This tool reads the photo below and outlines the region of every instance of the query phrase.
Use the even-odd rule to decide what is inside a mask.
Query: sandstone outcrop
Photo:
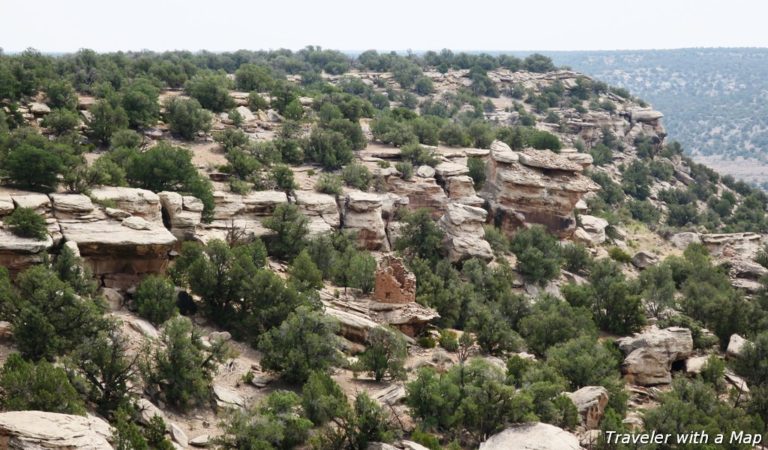
[[[343,207],[344,214],[343,223],[343,228],[357,233],[358,244],[362,248],[370,250],[388,250],[389,248],[384,221],[382,217],[382,198],[377,194],[354,191],[346,195]]]
[[[95,222],[61,222],[62,231],[66,239],[76,243],[84,261],[96,277],[101,279],[105,287],[126,288],[134,285],[148,274],[163,273],[168,265],[169,253],[174,247],[177,241],[175,237],[160,224],[151,224],[145,229],[136,229],[123,225],[120,221],[104,220]]]
[[[737,334],[733,334],[730,338],[726,351],[726,353],[729,357],[736,358],[741,357],[743,351],[745,346],[749,341]]]
[[[589,215],[579,215],[579,221],[581,225],[574,234],[574,238],[588,245],[598,245],[604,243],[606,240],[606,233],[605,231],[609,224],[607,220],[597,217]]]
[[[562,236],[570,235],[573,231],[576,223],[573,212],[576,205],[583,195],[599,189],[598,185],[580,173],[583,167],[567,158],[545,150],[525,150],[517,153],[500,141],[495,141],[491,146],[491,153],[486,168],[486,181],[479,195],[489,203],[491,216],[507,234],[512,234],[514,230],[525,224],[542,224],[552,232]]]
[[[45,240],[39,240],[19,237],[6,230],[0,228],[0,267],[4,267],[8,269],[11,274],[14,275],[34,265],[42,262],[46,251],[53,246],[53,241],[49,235]]]
[[[103,420],[93,416],[87,417],[37,411],[11,411],[0,413],[0,446],[7,449],[30,450],[56,449],[65,450],[112,450],[109,440],[111,439],[111,426]]]
[[[143,189],[119,187],[101,187],[92,190],[90,195],[93,200],[97,202],[118,208],[131,214],[131,215],[140,217],[148,221],[162,225],[162,218],[160,198],[156,193]]]
[[[644,385],[666,384],[671,382],[671,369],[673,363],[686,360],[693,352],[693,341],[690,329],[678,327],[671,327],[664,329],[659,329],[655,327],[651,327],[642,333],[638,333],[632,336],[618,339],[617,343],[619,347],[627,356],[623,365],[623,370],[629,380],[635,384]]]
[[[474,181],[467,175],[460,175],[458,176],[451,176],[445,180],[445,187],[449,197],[452,201],[478,207],[483,204],[484,200],[477,195],[474,186]]]
[[[242,195],[219,191],[213,193],[215,208],[213,214],[213,220],[209,223],[202,225],[195,235],[197,239],[204,242],[214,239],[226,240],[228,233],[242,234],[242,239],[250,239],[256,237],[261,237],[269,233],[269,230],[262,226],[262,221],[266,218],[271,216],[277,206],[288,201],[287,195],[283,192],[275,191],[257,191]]]
[[[528,423],[513,426],[491,437],[479,445],[479,450],[581,450],[579,439],[574,435],[556,426],[543,423]]]
[[[582,424],[588,429],[594,429],[598,427],[603,415],[609,400],[609,393],[603,386],[587,386],[567,395],[573,402],[580,414]]]
[[[340,225],[340,215],[336,200],[334,196],[308,191],[297,191],[295,194],[296,203],[299,207],[301,211],[310,221],[309,225],[310,235],[315,235],[330,231],[333,229],[338,229]]]
[[[703,243],[714,257],[723,258],[728,258],[739,257],[749,259],[754,259],[761,246],[762,236],[756,233],[745,232],[743,233],[732,233],[704,234],[700,235],[701,242]]]
[[[448,201],[448,197],[442,187],[438,184],[434,178],[429,178],[415,177],[409,181],[404,180],[399,177],[389,177],[386,181],[386,187],[387,191],[408,199],[408,205],[409,209],[414,210],[425,208],[431,210],[433,218],[437,219],[441,216]]]
[[[458,203],[449,203],[445,213],[438,222],[438,226],[445,232],[444,244],[448,251],[449,259],[454,262],[461,261],[472,257],[487,261],[493,259],[493,253],[489,243],[484,238],[484,225],[486,221],[487,213],[484,209]]]
[[[183,196],[179,193],[166,191],[158,193],[161,203],[164,222],[174,236],[181,240],[189,240],[194,239],[198,226],[202,219],[203,203],[195,197],[189,196]]]

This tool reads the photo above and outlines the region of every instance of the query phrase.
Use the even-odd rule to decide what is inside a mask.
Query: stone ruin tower
[[[373,294],[373,298],[377,301],[384,303],[397,304],[403,304],[415,302],[416,296],[416,279],[415,275],[407,270],[404,265],[402,259],[392,256],[386,256],[382,261],[380,267],[376,272],[375,277],[375,285]]]

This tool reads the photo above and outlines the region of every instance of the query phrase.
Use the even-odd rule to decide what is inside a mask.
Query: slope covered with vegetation
[[[13,334],[0,376],[3,410],[40,410],[72,414],[97,413],[112,423],[116,448],[168,448],[182,439],[159,418],[149,420],[139,407],[153,401],[178,423],[193,423],[203,414],[215,445],[227,449],[281,448],[366,449],[371,442],[417,441],[430,448],[472,448],[512,424],[543,421],[587,437],[589,429],[766,432],[768,292],[759,280],[741,278],[768,273],[765,251],[739,255],[719,250],[724,237],[741,242],[767,230],[765,193],[689,160],[680,144],[666,138],[656,113],[626,91],[574,72],[556,69],[548,58],[435,53],[404,56],[368,51],[352,59],[341,53],[312,47],[299,51],[212,53],[96,53],[86,50],[53,58],[32,51],[0,58],[0,173],[4,188],[88,194],[100,186],[126,186],[192,195],[202,202],[202,227],[219,220],[223,201],[269,190],[288,198],[260,222],[264,234],[252,237],[233,222],[223,240],[198,235],[178,247],[169,273],[145,278],[127,297],[126,307],[105,305],[105,293],[68,245],[51,246],[50,255],[16,275],[0,269],[0,316]],[[452,258],[446,208],[484,196],[478,204],[488,210],[496,151],[533,167],[520,186],[550,186],[539,202],[548,208],[560,193],[545,181],[577,178],[585,188],[576,208],[557,212],[574,220],[556,231],[530,213],[515,227],[505,227],[490,213],[480,239],[493,250],[485,257]],[[350,325],[328,312],[342,303],[348,313],[364,307],[376,285],[375,272],[382,258],[397,255],[415,277],[415,302],[440,314],[411,339],[398,328],[374,326],[361,344],[348,341]],[[391,210],[384,244],[369,249],[370,233],[345,233],[346,223],[315,233],[299,199],[308,193],[325,193],[346,207],[360,194],[414,198]],[[668,361],[652,355],[658,380],[643,382],[645,365],[633,365],[634,332],[690,335],[690,346]],[[46,238],[49,233],[36,211],[12,205],[2,230],[24,239]],[[596,424],[586,421],[573,393],[587,387],[604,394]],[[138,346],[127,340],[125,322],[138,315],[149,321],[140,328],[157,332]],[[470,177],[471,196],[448,199],[450,170]],[[224,379],[252,394],[248,402],[223,394],[216,383]],[[738,358],[723,359],[733,334],[748,338]],[[223,156],[219,164],[194,162],[211,145]],[[679,363],[696,357],[706,360],[698,372],[680,370]],[[395,386],[398,400],[388,404],[374,393]],[[236,364],[235,347],[248,357],[249,367]],[[744,396],[737,374],[754,394]],[[643,386],[663,384],[664,394]],[[178,303],[176,287],[188,294]]]

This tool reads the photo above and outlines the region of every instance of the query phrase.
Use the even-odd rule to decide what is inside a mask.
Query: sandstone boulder
[[[671,382],[671,368],[673,363],[685,360],[693,354],[693,341],[690,329],[678,327],[672,327],[664,329],[659,329],[655,327],[651,327],[642,333],[638,333],[630,337],[621,338],[617,340],[618,347],[627,355],[623,365],[623,370],[629,380],[635,384],[646,385],[664,384]]]
[[[636,109],[631,111],[631,120],[638,122],[653,122],[657,121],[663,117],[663,115],[661,112],[649,109]]]
[[[424,208],[430,209],[435,220],[441,216],[448,201],[447,195],[441,186],[439,186],[434,178],[427,178],[415,177],[408,181],[404,180],[399,177],[389,177],[386,181],[386,187],[387,191],[408,199],[408,205],[409,209],[414,210]]]
[[[422,165],[417,168],[416,173],[417,176],[423,178],[432,178],[434,177],[436,173],[434,168],[430,166],[426,165]]]
[[[583,170],[583,166],[573,161],[568,157],[559,155],[549,150],[526,149],[518,153],[518,158],[520,163],[526,166],[539,169],[573,172],[579,172]]]
[[[579,218],[581,225],[580,229],[585,232],[578,235],[585,244],[592,245],[598,245],[604,243],[606,240],[606,233],[605,231],[609,224],[607,220],[597,217],[589,215],[580,215]]]
[[[50,211],[51,207],[51,202],[49,197],[45,194],[33,193],[22,193],[11,195],[15,207],[20,207],[33,209],[40,213],[46,213]]]
[[[83,450],[112,450],[109,440],[111,439],[111,427],[105,420],[92,416],[79,416],[37,411],[12,411],[0,413],[0,441],[6,449],[23,449],[38,450],[51,449],[70,450],[74,449]]]
[[[736,358],[741,357],[743,351],[745,346],[749,341],[737,334],[733,334],[730,338],[726,351],[726,354],[730,357]]]
[[[139,422],[145,425],[149,425],[154,416],[162,417],[165,421],[165,415],[161,409],[160,409],[147,399],[141,398],[137,401],[137,405],[139,414]]]
[[[617,343],[619,347],[625,354],[629,354],[636,349],[641,348],[649,348],[663,357],[670,364],[687,358],[693,353],[693,341],[690,329],[679,327],[671,327],[663,329],[659,329],[655,327],[651,327],[641,333],[637,333],[632,336],[618,339]]]
[[[12,213],[15,208],[12,197],[8,194],[0,193],[0,217]]]
[[[336,200],[334,196],[308,191],[298,191],[295,193],[296,203],[302,212],[310,221],[310,234],[319,234],[336,229],[340,226],[340,215]]]
[[[659,261],[659,257],[645,250],[641,250],[633,256],[631,261],[633,265],[639,269],[645,269],[652,266],[656,265]]]
[[[184,196],[175,192],[166,191],[158,193],[162,207],[162,211],[172,234],[178,239],[182,240],[193,239],[195,235],[197,226],[201,223],[203,206],[202,202],[195,197],[189,196]]]
[[[57,219],[78,219],[83,220],[88,218],[93,212],[95,207],[91,200],[88,196],[80,194],[51,194],[50,197],[52,201],[53,213]]]
[[[491,437],[479,445],[479,450],[581,450],[579,439],[574,435],[556,426],[543,423],[528,423],[513,426]]]
[[[103,220],[94,222],[62,222],[61,226],[65,239],[76,243],[83,259],[94,275],[102,279],[106,287],[125,288],[133,286],[146,275],[164,273],[169,261],[169,254],[178,240],[160,223],[149,223],[145,221],[136,229],[111,220]],[[142,218],[134,216],[125,220]]]
[[[588,429],[594,429],[598,427],[603,415],[609,400],[608,390],[601,386],[586,386],[572,393],[567,394],[578,410],[581,416],[582,423]]]
[[[245,400],[234,390],[224,386],[215,384],[213,387],[213,391],[216,401],[217,406],[220,408],[240,408],[245,406]]]
[[[47,235],[45,240],[39,240],[19,237],[4,229],[0,228],[0,267],[4,267],[8,269],[11,274],[16,274],[34,265],[42,262],[47,250],[51,248],[54,244],[53,239]]]
[[[451,177],[465,175],[469,173],[469,169],[466,165],[448,161],[449,162],[443,162],[439,164],[435,167],[435,171],[438,177],[445,179]]]
[[[625,358],[622,369],[627,379],[630,383],[646,386],[650,386],[671,383],[671,373],[665,357],[648,348],[639,348],[634,350]]]
[[[357,232],[358,243],[363,248],[370,250],[388,249],[389,245],[386,238],[385,224],[382,217],[382,199],[378,194],[359,192],[361,191],[353,191],[346,195],[343,208],[344,214],[344,218],[343,229]]]
[[[685,367],[686,373],[691,375],[700,374],[706,365],[709,358],[708,356],[697,356],[687,359],[685,362]]]
[[[698,233],[690,232],[682,232],[672,235],[669,239],[670,243],[677,248],[683,250],[687,248],[691,243],[701,243],[700,235]]]
[[[449,203],[446,212],[438,222],[438,226],[445,231],[445,245],[448,250],[450,260],[454,262],[475,257],[487,261],[493,259],[493,253],[489,243],[484,238],[484,225],[486,221],[487,213],[484,209],[458,203]]]
[[[159,196],[153,192],[144,189],[121,187],[100,187],[91,190],[91,198],[98,202],[105,203],[125,211],[135,216],[138,216],[150,222],[162,225],[162,220],[160,200]]]
[[[720,258],[731,258],[738,257],[748,259],[754,259],[761,246],[761,234],[748,232],[742,233],[732,233],[704,234],[700,236],[702,242],[708,249],[711,255]]]

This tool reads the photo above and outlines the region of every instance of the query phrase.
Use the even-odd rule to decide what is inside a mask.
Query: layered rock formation
[[[354,191],[346,195],[343,207],[343,229],[352,231],[356,233],[359,245],[362,248],[370,250],[389,250],[389,245],[387,239],[385,224],[382,215],[382,198],[377,194]]]
[[[92,416],[87,417],[36,411],[11,411],[0,414],[0,448],[6,449],[29,450],[70,450],[74,449],[83,450],[112,450],[109,440],[111,439],[111,426],[103,420]]]
[[[582,424],[588,429],[594,429],[598,427],[603,415],[609,400],[609,394],[606,388],[599,386],[587,386],[567,395],[573,402],[580,414]]]
[[[690,329],[678,327],[672,327],[664,329],[659,329],[655,327],[651,327],[645,331],[632,336],[618,339],[617,343],[620,349],[627,355],[623,365],[623,370],[628,380],[634,384],[647,385],[667,384],[671,382],[671,371],[673,363],[686,360],[693,353],[693,341]]]
[[[581,173],[583,166],[569,159],[546,150],[536,150],[530,149],[519,152],[513,151],[505,144],[499,141],[494,141],[486,169],[486,181],[479,195],[489,203],[491,216],[504,232],[511,234],[523,224],[541,224],[560,236],[566,236],[572,234],[576,223],[573,212],[577,203],[585,194],[598,190],[599,186]]]
[[[266,218],[271,216],[277,205],[288,202],[288,197],[284,192],[274,191],[257,191],[244,195],[235,194],[219,191],[215,191],[214,196],[215,207],[212,222],[203,225],[196,235],[197,239],[204,242],[214,239],[226,240],[228,235],[239,234],[244,239],[250,239],[267,235],[270,231],[262,226],[262,221]]]
[[[487,213],[484,209],[459,203],[449,203],[445,213],[438,222],[438,226],[445,231],[445,237],[444,244],[448,251],[449,258],[452,262],[456,262],[471,258],[476,258],[487,261],[493,259],[493,253],[490,245],[484,238],[484,231],[483,226],[486,221]]]
[[[85,263],[106,287],[127,288],[134,285],[148,274],[164,273],[169,261],[169,253],[175,246],[177,239],[163,226],[160,198],[157,194],[142,189],[126,188],[103,188],[94,191],[92,195],[98,201],[111,206],[98,208],[85,196],[74,194],[53,194],[53,213],[59,222],[65,241],[75,244]],[[118,214],[113,206],[120,208]]]
[[[190,240],[194,238],[202,219],[202,212],[204,207],[202,201],[192,196],[183,196],[178,193],[165,191],[158,194],[162,206],[163,220],[166,225],[174,236],[181,240]]]
[[[339,228],[340,224],[340,214],[335,197],[330,195],[307,191],[297,191],[295,194],[295,200],[301,211],[310,221],[309,225],[310,235],[315,235],[330,231]]]
[[[480,445],[479,450],[581,450],[579,439],[574,435],[556,426],[543,423],[528,423],[513,426],[499,433],[492,436]]]

